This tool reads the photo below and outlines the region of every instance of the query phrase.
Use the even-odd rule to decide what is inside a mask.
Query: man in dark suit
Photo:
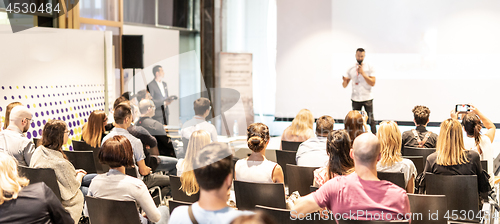
[[[153,66],[153,73],[155,77],[147,86],[147,89],[151,96],[156,108],[155,114],[152,118],[158,121],[163,124],[167,125],[169,120],[169,109],[168,107],[175,98],[175,96],[169,97],[166,82],[162,81],[164,75],[164,71],[160,65]]]

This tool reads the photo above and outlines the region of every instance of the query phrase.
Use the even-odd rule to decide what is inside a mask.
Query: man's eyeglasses
[[[30,118],[24,118],[29,121],[27,122],[34,122],[34,120]]]

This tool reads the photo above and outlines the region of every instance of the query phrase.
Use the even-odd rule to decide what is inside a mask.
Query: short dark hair
[[[316,120],[316,133],[319,134],[329,134],[333,129],[335,121],[331,116],[325,115],[323,116],[322,116]]]
[[[121,96],[119,97],[114,101],[113,108],[115,108],[120,104],[124,102],[130,101],[129,100],[122,96]]]
[[[412,111],[414,114],[415,123],[418,125],[426,125],[429,119],[430,110],[428,107],[420,105],[416,105],[412,110]]]
[[[104,142],[99,152],[98,156],[99,160],[102,164],[106,164],[113,168],[121,167],[122,166],[126,167],[130,167],[134,165],[133,154],[132,147],[130,141],[125,137],[120,135],[116,135]]]
[[[206,98],[202,97],[194,101],[194,107],[195,115],[203,115],[207,109],[208,110],[210,107],[210,100]]]
[[[133,95],[133,93],[129,91],[125,92],[120,96],[122,96],[126,99],[130,101],[131,100],[137,96]]]
[[[138,91],[136,95],[135,95],[137,99],[138,103],[139,102],[144,99],[145,99],[147,92],[147,90],[145,89]]]
[[[124,120],[128,117],[133,115],[132,114],[131,107],[128,105],[124,103],[117,105],[114,109],[114,114],[113,112],[115,122],[118,124],[123,124]]]
[[[196,158],[194,162],[194,173],[198,184],[200,188],[204,190],[208,190],[219,189],[223,184],[227,176],[231,174],[233,169],[232,156],[227,144],[215,142],[207,145],[203,147]]]
[[[41,145],[42,145],[47,148],[58,151],[62,152],[65,159],[66,157],[62,150],[62,146],[65,144],[64,139],[65,132],[67,128],[66,124],[64,121],[60,120],[49,120],[45,125],[42,132],[42,141]]]
[[[159,65],[157,65],[153,67],[152,71],[155,78],[156,78],[156,73],[160,71],[158,70],[163,67]]]
[[[366,51],[362,48],[357,48],[356,52],[364,52]]]

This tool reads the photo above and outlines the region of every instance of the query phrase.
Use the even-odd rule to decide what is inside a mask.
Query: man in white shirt
[[[217,142],[217,131],[214,125],[208,123],[205,119],[210,113],[211,110],[210,101],[209,99],[203,97],[194,101],[194,105],[195,115],[192,119],[183,124],[180,133],[184,143],[188,142],[193,132],[199,130],[205,130],[210,134],[212,142]],[[187,144],[184,144],[184,154],[187,147]]]
[[[356,57],[357,63],[352,67],[348,70],[346,75],[342,77],[343,79],[343,87],[346,88],[351,80],[353,81],[352,88],[352,93],[351,97],[353,110],[361,110],[363,106],[365,110],[368,114],[368,122],[371,127],[371,131],[374,135],[376,132],[376,125],[373,114],[373,97],[371,92],[371,88],[375,85],[376,79],[374,75],[374,71],[372,66],[368,64],[363,62],[365,55],[365,50],[362,48],[358,48],[356,51]]]
[[[169,117],[169,110],[168,106],[177,98],[174,96],[169,97],[167,86],[166,82],[162,81],[164,76],[164,72],[161,66],[157,65],[153,67],[153,72],[155,79],[150,82],[147,86],[147,90],[150,94],[155,104],[156,108],[155,115],[153,118],[163,124],[168,125]]]
[[[315,137],[310,138],[304,142],[300,144],[296,154],[296,159],[297,165],[301,166],[314,167],[321,167],[326,166],[329,160],[329,156],[326,151],[327,137],[330,132],[333,131],[335,120],[331,116],[325,115],[316,120],[316,133]]]
[[[35,147],[32,141],[31,141],[23,135],[27,132],[32,121],[32,115],[30,111],[24,106],[17,106],[12,109],[10,116],[9,121],[9,126],[4,130],[0,134],[0,151],[4,151],[17,159],[19,164],[25,166],[29,166],[32,155],[35,151]]]

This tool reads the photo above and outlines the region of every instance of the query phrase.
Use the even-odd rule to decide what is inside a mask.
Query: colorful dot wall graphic
[[[0,113],[2,124],[5,122],[5,111],[8,104],[14,102],[20,102],[30,110],[33,116],[30,128],[26,134],[27,139],[41,138],[44,125],[50,120],[57,119],[65,121],[70,131],[68,142],[63,148],[65,150],[72,150],[71,142],[74,140],[81,140],[82,128],[89,116],[95,110],[104,110],[105,106],[105,91],[103,83],[93,84],[69,84],[47,85],[10,85],[0,84]]]

